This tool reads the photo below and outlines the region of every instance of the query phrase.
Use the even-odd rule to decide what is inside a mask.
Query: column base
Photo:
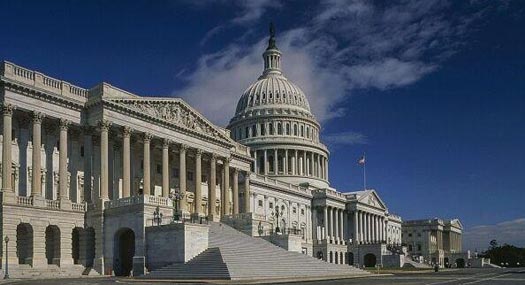
[[[103,257],[99,257],[94,259],[93,268],[95,271],[102,275],[112,275],[112,273],[110,269],[109,272],[105,272],[105,264],[104,259]]]
[[[69,210],[73,209],[72,208],[72,203],[69,199],[63,198],[61,198],[59,199],[60,209]]]
[[[145,256],[134,256],[133,259],[133,276],[140,276],[145,275],[146,271],[145,264]]]
[[[38,207],[46,207],[46,199],[40,195],[36,196],[32,196],[33,202],[33,206]]]
[[[208,221],[219,222],[220,222],[220,220],[221,216],[219,215],[208,215]]]
[[[10,189],[3,189],[1,190],[2,194],[2,203],[5,204],[15,204],[16,202],[16,197],[15,192]]]

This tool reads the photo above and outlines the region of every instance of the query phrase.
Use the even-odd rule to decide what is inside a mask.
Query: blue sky
[[[226,125],[243,90],[260,75],[268,24],[272,20],[277,28],[277,44],[283,53],[283,67],[285,74],[305,91],[315,114],[323,124],[322,137],[331,150],[330,175],[332,186],[341,191],[353,191],[362,187],[362,173],[356,161],[364,151],[367,155],[367,184],[376,189],[392,211],[407,219],[433,217],[460,218],[468,230],[484,225],[495,230],[487,235],[525,246],[525,219],[525,41],[523,35],[525,4],[520,1],[289,1],[283,2],[272,0],[248,1],[222,0],[212,1],[0,1],[2,29],[0,40],[0,58],[88,88],[102,81],[142,95],[182,97],[217,124]],[[477,247],[485,243],[485,239],[470,232],[465,236]],[[503,235],[502,228],[511,228]]]

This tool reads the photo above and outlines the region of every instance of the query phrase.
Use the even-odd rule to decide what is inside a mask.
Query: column
[[[283,165],[283,169],[284,175],[288,175],[289,174],[288,169],[288,149],[285,149],[284,161]]]
[[[70,122],[64,119],[60,119],[60,123],[59,126],[60,130],[59,153],[59,200],[68,200],[68,179],[67,166],[68,152],[67,154],[68,146],[68,141],[67,143],[68,135],[68,130]]]
[[[297,175],[297,151],[295,148],[293,152],[292,163],[292,175]]]
[[[229,183],[229,168],[230,158],[226,158],[224,159],[223,176],[223,186],[224,186],[222,190],[224,199],[222,202],[223,205],[222,210],[222,215],[229,215],[230,213],[230,203],[229,196],[230,198],[229,191],[230,186]]]
[[[359,240],[359,234],[358,217],[358,212],[357,210],[353,212],[354,218],[354,228],[352,242],[353,244],[357,244]]]
[[[111,124],[108,120],[102,120],[99,124],[101,132],[100,135],[100,164],[101,162],[100,169],[100,199],[106,200],[109,199],[108,191],[109,185],[109,161],[108,150],[109,140],[108,135]]]
[[[152,136],[151,134],[147,133],[144,134],[143,142],[144,146],[143,163],[143,194],[145,195],[149,195],[150,193],[151,181],[150,160],[150,144]]]
[[[315,176],[314,173],[314,153],[312,152],[310,152],[309,167],[309,173],[311,173],[310,177],[311,176]]]
[[[363,243],[365,242],[365,227],[364,216],[362,211],[358,211],[359,221],[359,232],[360,242]]]
[[[264,153],[264,160],[263,164],[264,168],[264,175],[268,175],[268,162],[267,151],[265,148]]]
[[[12,166],[12,151],[11,153],[12,145],[12,117],[14,109],[13,105],[4,103],[3,108],[3,144],[2,167],[2,192],[10,191],[14,192],[14,188],[13,188],[11,183],[12,171],[11,164]]]
[[[233,171],[233,176],[232,180],[233,185],[232,186],[233,206],[233,214],[235,215],[239,214],[239,200],[238,181],[238,175],[239,173],[237,168],[234,168]]]
[[[323,221],[324,225],[323,238],[328,240],[328,236],[327,238],[328,233],[327,229],[328,225],[328,207],[325,206],[324,209],[324,217]]]
[[[334,208],[330,207],[329,209],[330,227],[330,236],[332,241],[335,241],[336,240],[334,228],[335,227],[335,223]]]
[[[369,244],[372,240],[371,235],[371,215],[368,213],[366,213],[366,218],[367,234],[367,241]]]
[[[340,216],[340,239],[342,242],[343,245],[345,240],[344,235],[344,210],[341,209],[339,212]]]
[[[278,149],[274,149],[274,174],[277,175],[278,173]]]
[[[333,219],[335,227],[334,228],[334,239],[335,243],[338,243],[339,239],[340,241],[339,232],[339,219],[338,210],[339,209],[335,208],[333,210],[333,215],[334,219]]]
[[[308,176],[307,162],[307,158],[306,151],[303,151],[303,155],[302,168],[302,176]]]
[[[35,197],[36,196],[41,196],[42,191],[41,182],[41,125],[43,117],[43,114],[39,112],[33,112],[32,116],[33,128],[33,138],[32,143],[33,147],[32,154],[32,183],[31,196]]]
[[[216,158],[215,154],[211,154],[210,157],[210,175],[209,182],[208,209],[208,219],[213,222],[213,219],[216,215],[216,182]]]
[[[258,152],[256,149],[254,152],[254,173],[259,174],[260,174],[259,170],[258,169],[258,158],[257,154]]]
[[[249,184],[250,179],[250,177],[249,179],[250,174],[249,172],[245,172],[244,189],[244,212],[246,213],[250,212],[250,182]]]
[[[169,197],[169,143],[170,143],[168,139],[164,139],[163,141],[162,150],[162,197]]]
[[[183,214],[187,212],[187,208],[186,181],[186,154],[188,146],[183,144],[181,144],[179,150],[179,187],[182,198],[180,201],[180,210]]]
[[[195,191],[194,208],[195,206],[194,213],[199,217],[204,216],[203,210],[202,207],[202,150],[198,149],[195,152],[195,177],[194,175],[195,183]]]
[[[325,179],[327,180],[329,179],[328,164],[329,166],[328,162],[328,158],[325,158]]]
[[[131,153],[130,146],[131,128],[125,126],[123,129],[123,189],[122,193],[124,198],[130,196],[131,190]],[[84,183],[86,183],[87,179],[86,177]]]

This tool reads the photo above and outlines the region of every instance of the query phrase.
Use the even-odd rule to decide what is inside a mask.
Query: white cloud
[[[203,7],[214,4],[223,4],[232,6],[236,11],[234,18],[223,24],[217,26],[208,31],[199,44],[203,45],[207,43],[210,39],[229,27],[239,25],[246,25],[251,23],[260,19],[268,9],[279,9],[282,5],[279,0],[219,0],[217,1],[197,1],[189,2],[193,5]]]
[[[343,1],[331,0],[321,2],[317,14],[302,26],[284,31],[278,31],[277,44],[283,55],[282,59],[285,75],[300,86],[307,95],[313,112],[321,122],[343,115],[346,109],[340,107],[345,99],[356,89],[376,89],[383,90],[411,84],[439,68],[443,60],[455,53],[463,43],[468,27],[480,14],[458,14],[447,2],[434,0],[424,1],[391,1],[378,6],[368,1]],[[237,102],[244,90],[261,74],[263,65],[261,56],[266,44],[266,37],[254,43],[248,43],[242,38],[215,53],[203,55],[194,71],[183,77],[188,85],[173,94],[182,97],[216,123],[225,125],[234,113]],[[249,2],[243,7],[251,12],[237,15],[229,23],[252,22],[261,18],[268,8],[281,5],[274,1]]]
[[[368,142],[368,138],[364,135],[360,133],[352,132],[343,132],[339,133],[335,133],[327,135],[324,136],[324,141],[327,143],[332,146],[345,145],[367,144]]]
[[[482,225],[473,227],[465,231],[463,235],[463,248],[466,250],[478,250],[478,252],[486,250],[489,246],[489,242],[495,238],[500,245],[506,243],[521,247],[525,247],[525,218],[521,218],[515,220],[507,221],[493,225]]]

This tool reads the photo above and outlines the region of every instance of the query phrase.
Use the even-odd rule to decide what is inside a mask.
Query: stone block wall
[[[194,224],[182,224],[177,223],[165,225],[146,227],[146,267],[151,271],[172,263],[183,263],[190,260],[208,248],[208,239],[209,229],[208,225]]]

